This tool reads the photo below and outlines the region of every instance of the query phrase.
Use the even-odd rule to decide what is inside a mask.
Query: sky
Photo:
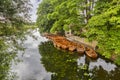
[[[31,13],[31,19],[34,23],[35,22],[37,17],[36,12],[37,12],[37,8],[41,0],[30,0],[33,6]]]

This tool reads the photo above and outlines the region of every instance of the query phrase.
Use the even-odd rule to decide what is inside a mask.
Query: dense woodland
[[[59,34],[57,33],[65,35],[66,30],[67,31],[71,31],[72,34],[80,37],[84,37],[91,41],[94,40],[98,41],[98,47],[97,52],[98,52],[103,56],[110,59],[110,58],[114,58],[114,62],[115,62],[118,64],[120,64],[120,0],[43,0],[39,5],[39,7],[37,13],[38,16],[37,21],[36,23],[39,28],[41,33],[45,32]]]

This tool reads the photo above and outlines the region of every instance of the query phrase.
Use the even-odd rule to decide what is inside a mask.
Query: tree
[[[105,9],[104,8],[102,13],[92,17],[89,21],[88,26],[87,24],[88,28],[87,26],[88,29],[88,32],[86,33],[88,38],[93,39],[98,41],[99,52],[104,56],[107,58],[109,58],[113,56],[114,55],[120,55],[120,34],[119,36],[120,32],[120,0],[119,1],[113,0],[113,1],[108,3],[107,5],[111,5],[109,6]],[[117,61],[120,58],[116,58]],[[119,64],[120,64],[120,62],[116,62]]]
[[[98,48],[99,46],[98,52],[107,58],[110,58],[115,55],[120,56],[120,35],[119,37],[120,32],[119,27],[120,29],[120,0],[43,0],[43,2],[38,6],[40,7],[38,10],[38,20],[37,22],[40,27],[40,29],[44,32],[59,33],[64,33],[67,31],[71,31],[74,35],[78,35],[83,36],[89,39],[90,40],[97,40],[98,42]],[[119,65],[120,63],[120,58],[116,58],[116,61]],[[45,4],[42,3],[46,2],[45,3]],[[44,7],[44,9],[41,8]],[[49,6],[44,6],[47,5]]]
[[[47,19],[47,15],[52,12],[53,12],[53,7],[50,2],[50,0],[43,0],[39,5],[39,7],[37,13],[38,17],[37,18],[36,25],[40,28],[40,32],[50,32],[50,30],[54,21],[55,20],[49,20]]]
[[[55,32],[55,31],[64,33],[64,31],[67,31],[71,29],[71,30],[75,31],[75,29],[78,30],[76,28],[80,27],[79,26],[80,21],[79,17],[80,17],[78,14],[77,9],[78,11],[78,0],[65,0],[67,1],[63,1],[59,3],[60,2],[55,2],[60,4],[55,6],[57,7],[54,8],[54,12],[50,14],[48,14],[48,18],[50,19],[54,19],[55,21],[53,24],[53,25],[50,31],[53,33]]]
[[[61,0],[43,0],[41,4],[39,6],[37,14],[38,14],[37,23],[38,26],[40,27],[41,31],[46,32],[44,31],[49,32],[55,33],[53,32],[63,33],[67,30],[72,29],[73,31],[78,30],[80,29],[78,29],[80,26],[80,22],[82,25],[83,20],[80,21],[80,19],[83,17],[79,16],[78,8],[79,6],[79,0],[65,0],[67,1]]]
[[[23,26],[23,24],[29,21],[29,16],[30,18],[29,14],[28,14],[31,8],[31,5],[29,0],[1,0],[0,3],[0,35],[6,34],[9,30],[10,27],[14,28],[15,27],[19,27]]]
[[[9,23],[7,22],[15,24],[17,24],[14,22],[18,21],[16,22],[26,21],[27,20],[29,16],[28,12],[30,11],[30,7],[31,5],[29,0],[3,0],[5,1],[0,1],[0,6],[1,4],[0,9],[0,17],[3,17],[6,23]]]
[[[15,40],[17,33],[14,33],[16,29],[18,29],[22,26],[23,26],[24,23],[28,22],[29,16],[28,12],[29,12],[31,5],[29,1],[30,0],[0,0],[0,80],[13,80],[11,79],[15,76],[11,74],[13,73],[10,73],[11,61],[15,59],[16,54],[18,46],[17,41],[15,41]],[[13,33],[15,34],[11,36],[11,33]]]

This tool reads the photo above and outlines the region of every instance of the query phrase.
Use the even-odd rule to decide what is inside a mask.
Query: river
[[[16,63],[13,61],[11,68],[11,71],[15,73],[16,75],[16,76],[15,80],[120,80],[120,67],[116,65],[112,62],[101,57],[100,56],[97,60],[93,60],[86,56],[87,55],[82,55],[82,56],[75,52],[70,52],[63,50],[58,49],[53,47],[52,43],[46,39],[47,38],[41,36],[39,32],[39,29],[36,29],[28,31],[30,32],[24,35],[26,39],[23,42],[20,40],[17,41],[20,43],[22,42],[22,46],[25,48],[24,51],[18,51],[17,56],[17,57],[20,61]]]

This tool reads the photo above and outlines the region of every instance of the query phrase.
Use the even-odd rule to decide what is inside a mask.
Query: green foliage
[[[94,8],[95,8],[94,13],[95,15],[100,14],[106,11],[106,9],[107,9],[111,6],[110,2],[113,0],[97,0],[96,5]]]
[[[0,80],[7,80],[12,78],[12,77],[8,75],[10,75],[9,72],[10,67],[11,63],[11,62],[14,58],[15,56],[14,52],[9,52],[7,51],[8,45],[5,44],[3,39],[1,39],[0,42]],[[9,76],[9,77],[8,78],[8,76]]]
[[[78,5],[77,1],[73,0],[68,0],[64,1],[58,5],[57,6],[54,11],[54,12],[50,14],[55,16],[52,16],[53,20],[54,18],[56,22],[54,24],[53,22],[53,27],[56,26],[57,28],[53,30],[56,31],[58,27],[61,31],[63,30],[67,30],[72,29],[74,32],[74,28],[79,27],[79,21],[80,23],[79,17],[77,13],[78,8],[77,3]],[[59,28],[60,27],[62,28]]]
[[[88,26],[87,24],[88,32],[86,34],[88,38],[94,40],[94,39],[98,41],[99,52],[107,58],[110,58],[112,54],[118,54],[116,55],[120,54],[120,29],[119,27],[120,23],[119,25],[120,17],[120,7],[119,3],[115,2],[117,3],[113,2],[115,1],[113,0],[114,1],[108,4],[112,5],[110,7],[105,10],[107,11],[101,12],[103,13],[92,17],[89,21]]]
[[[77,15],[79,15],[77,9],[78,11],[78,6],[79,8],[78,4],[79,0],[65,0],[67,1],[62,0],[58,1],[60,0],[43,0],[41,4],[39,6],[38,11],[37,15],[38,14],[37,24],[40,28],[42,33],[43,32],[52,32],[50,33],[59,32],[65,32],[63,31],[67,29],[68,31],[68,27],[70,29],[69,25],[70,27],[71,25],[71,27],[73,30],[74,32],[74,28],[75,28],[79,27],[80,23],[79,24],[80,20],[80,16]],[[47,7],[44,5],[48,5]],[[44,13],[44,14],[41,13],[45,12]]]
[[[17,27],[19,23],[19,25],[26,21],[28,21],[29,14],[28,13],[31,7],[30,1],[28,0],[3,0],[5,1],[1,0],[0,3],[0,17],[2,17],[4,19],[3,22],[11,24],[10,23],[13,25],[17,25]]]
[[[99,46],[98,52],[103,55],[107,58],[109,58],[114,54],[119,55],[120,53],[120,38],[119,33],[120,35],[120,0],[81,0],[43,0],[39,6],[38,11],[38,15],[37,24],[42,32],[60,33],[64,33],[66,31],[71,30],[73,34],[78,35],[82,35],[80,36],[86,37],[90,40],[97,40],[98,42],[98,48]],[[84,28],[85,30],[85,31],[83,30]]]
[[[115,61],[115,64],[116,62],[119,66],[120,64],[120,55],[118,55]]]
[[[6,35],[10,34],[9,35],[13,32],[15,28],[19,28],[23,26],[24,24],[29,22],[29,16],[30,18],[29,12],[31,8],[31,5],[29,0],[1,0],[0,3],[0,35],[2,36]]]
[[[48,18],[48,14],[52,12],[53,12],[53,7],[50,2],[50,0],[43,0],[39,5],[39,7],[37,13],[38,16],[36,24],[40,29],[40,32],[50,32],[51,27],[54,21],[55,20],[49,20]]]
[[[69,31],[69,28],[67,24],[63,26],[64,31]]]

